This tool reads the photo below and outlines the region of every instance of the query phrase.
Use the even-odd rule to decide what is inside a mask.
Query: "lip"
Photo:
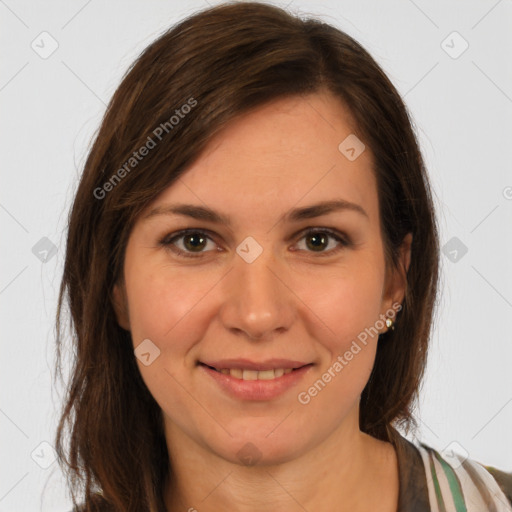
[[[213,369],[202,362],[198,364],[198,368],[215,381],[220,388],[232,397],[239,400],[258,401],[266,401],[274,399],[296,385],[310,370],[313,366],[313,363],[307,364],[277,378],[270,380],[249,380],[245,381],[219,372]],[[259,369],[254,367],[244,366],[224,366],[220,368],[230,368]],[[275,360],[270,364],[268,360],[263,364],[267,365],[265,369],[271,369],[268,365],[280,360]],[[252,363],[255,365],[264,366],[262,363]],[[278,365],[271,368],[284,368]],[[295,368],[297,366],[285,366],[283,367]],[[236,364],[241,363],[238,359]],[[227,360],[221,362],[225,364]]]
[[[244,369],[258,371],[262,371],[281,368],[285,369],[289,368],[293,369],[302,367],[310,363],[284,359],[270,359],[259,362],[252,361],[247,359],[240,358],[238,359],[228,359],[218,360],[200,361],[200,363],[210,366],[219,370],[222,369]]]

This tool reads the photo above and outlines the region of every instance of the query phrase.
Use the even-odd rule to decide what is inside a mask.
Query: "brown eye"
[[[314,252],[320,255],[330,255],[336,253],[343,248],[350,246],[350,242],[348,238],[340,233],[324,228],[318,228],[314,230],[309,230],[304,233],[300,240],[305,240],[305,249],[300,248],[300,250],[304,250],[308,252]]]
[[[198,233],[194,233],[192,234],[188,234],[182,237],[184,242],[183,243],[186,249],[195,252],[204,248],[207,242],[207,238]]]
[[[203,254],[215,250],[215,243],[212,238],[202,231],[189,229],[190,230],[185,230],[166,237],[160,241],[160,245],[164,246],[180,256],[191,257],[199,257]],[[209,244],[210,242],[210,247],[208,250]]]
[[[211,236],[207,235],[204,230],[188,229],[167,236],[159,242],[163,246],[180,256],[189,257],[200,257],[204,254],[209,252],[216,251],[216,244]],[[340,250],[351,245],[350,240],[344,234],[325,228],[305,231],[299,241],[306,240],[305,247],[298,249],[311,253],[316,253],[320,256],[326,256],[334,254]]]
[[[322,250],[327,246],[328,242],[328,238],[325,234],[321,233],[311,233],[306,236],[306,240],[308,240],[307,245],[310,248],[314,251]]]

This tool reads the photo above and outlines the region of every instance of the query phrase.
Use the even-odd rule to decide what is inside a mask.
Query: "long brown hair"
[[[113,285],[122,279],[125,248],[132,228],[140,213],[193,163],[212,136],[234,118],[273,99],[328,90],[349,108],[357,123],[357,134],[374,155],[386,264],[398,266],[398,248],[407,232],[414,234],[405,298],[394,330],[386,332],[379,343],[373,372],[361,396],[360,429],[379,439],[393,441],[399,425],[407,430],[416,425],[412,414],[425,366],[438,285],[438,235],[429,182],[409,114],[397,91],[373,58],[349,35],[317,19],[302,19],[274,6],[252,2],[219,5],[197,13],[167,31],[146,48],[125,75],[110,102],[86,161],[69,217],[66,254],[57,312],[57,372],[62,378],[63,306],[69,304],[73,362],[55,442],[59,461],[68,478],[74,505],[83,499],[84,510],[147,511],[164,511],[163,484],[171,476],[161,411],[142,380],[135,359],[130,334],[118,325],[113,307]],[[63,441],[69,426],[69,440]]]

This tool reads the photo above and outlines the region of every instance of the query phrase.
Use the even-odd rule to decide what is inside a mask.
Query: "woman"
[[[246,3],[217,6],[186,19],[149,46],[132,66],[114,95],[88,157],[70,216],[66,259],[57,315],[59,359],[61,307],[68,298],[77,351],[69,392],[57,433],[56,445],[62,467],[68,471],[74,504],[83,499],[81,510],[149,511],[290,510],[351,511],[512,510],[512,475],[464,458],[443,456],[426,445],[410,443],[397,430],[398,425],[407,432],[415,426],[412,412],[426,362],[438,281],[438,235],[428,179],[407,110],[392,84],[368,53],[345,33],[318,21],[299,19],[274,6]],[[64,454],[64,427],[70,427],[69,455]]]

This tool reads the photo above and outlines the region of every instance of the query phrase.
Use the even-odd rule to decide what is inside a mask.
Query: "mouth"
[[[199,364],[224,375],[228,375],[236,379],[245,381],[266,380],[264,381],[274,380],[298,370],[299,370],[308,366],[312,366],[312,363],[294,367],[269,368],[262,370],[258,370],[247,368],[232,367],[228,368],[219,368],[200,362]]]
[[[273,359],[262,362],[256,362],[246,359],[225,359],[216,361],[197,361],[197,367],[207,378],[212,380],[223,392],[235,399],[247,402],[255,402],[268,401],[276,399],[298,385],[312,370],[314,363],[306,364],[302,362],[283,359]]]

